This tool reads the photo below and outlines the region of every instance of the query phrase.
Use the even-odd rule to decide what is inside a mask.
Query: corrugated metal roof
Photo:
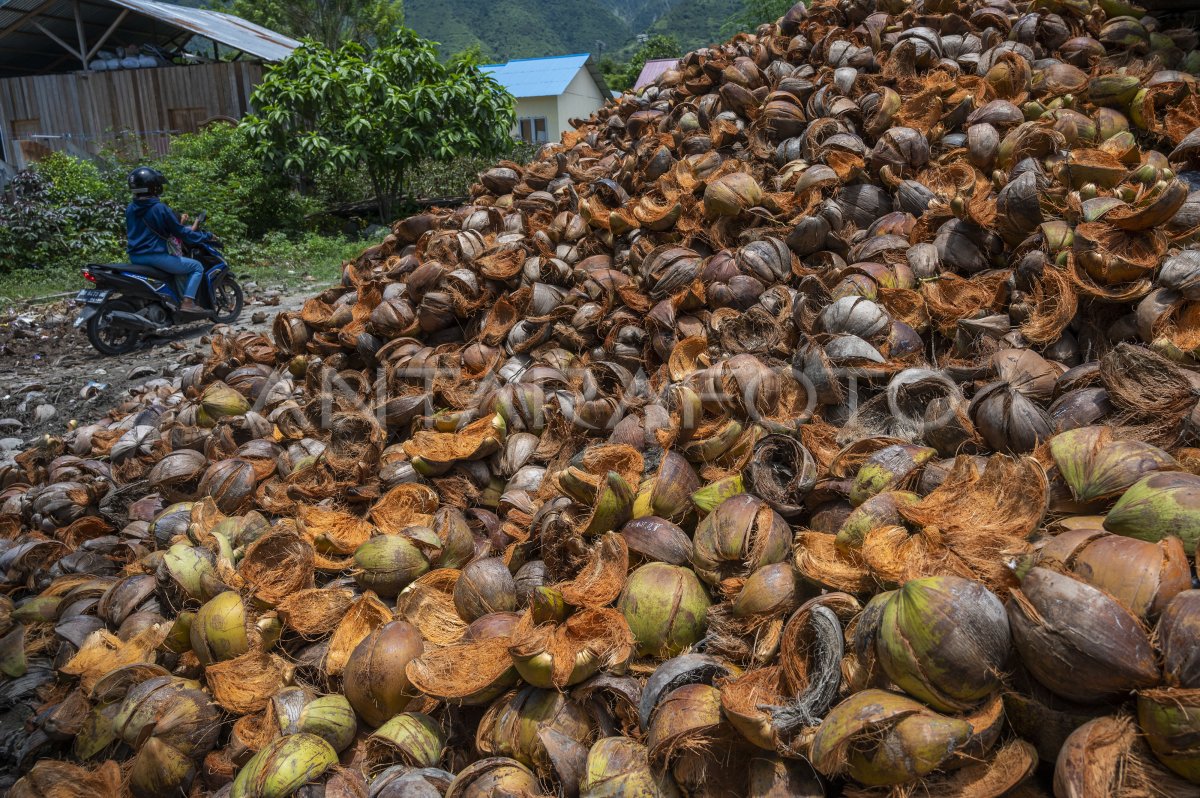
[[[187,7],[148,0],[109,0],[111,3],[154,18],[160,21],[205,37],[268,61],[282,60],[299,46],[300,42],[233,15],[211,10]]]
[[[646,61],[633,87],[634,92],[639,90],[653,83],[660,76],[667,71],[676,67],[680,60],[676,58],[670,58],[668,59],[656,59]]]
[[[228,14],[167,4],[153,0],[78,0],[79,18],[89,50],[105,35],[121,15],[126,15],[100,48],[110,52],[128,45],[149,45],[174,49],[191,37],[201,37],[244,52],[252,57],[270,61],[283,58],[300,44],[295,40]],[[0,77],[75,71],[81,68],[79,56],[69,53],[36,26],[40,25],[71,46],[77,47],[76,3],[72,0],[9,0],[0,3]]]
[[[483,65],[481,69],[489,73],[516,98],[554,96],[561,95],[573,78],[588,64],[590,56],[586,53],[549,57],[511,60],[505,64]],[[607,96],[607,88],[600,82],[601,91]]]

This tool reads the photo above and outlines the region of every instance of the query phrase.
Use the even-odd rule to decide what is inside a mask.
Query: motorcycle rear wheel
[[[239,317],[244,305],[244,295],[241,287],[233,277],[226,277],[214,291],[213,304],[214,315],[213,321],[217,323],[232,323]]]
[[[141,342],[141,333],[135,329],[112,325],[108,316],[114,311],[136,312],[137,308],[131,301],[119,297],[106,299],[101,305],[97,313],[86,321],[86,334],[93,347],[103,355],[112,356],[126,354],[136,349]]]

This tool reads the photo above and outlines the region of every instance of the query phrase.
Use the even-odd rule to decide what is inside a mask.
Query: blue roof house
[[[611,95],[593,58],[585,53],[552,57],[512,60],[504,64],[485,65],[482,69],[488,72],[516,98],[517,121],[513,131],[514,137],[533,143],[557,141],[563,133],[573,129],[568,120],[587,118],[602,106]]]

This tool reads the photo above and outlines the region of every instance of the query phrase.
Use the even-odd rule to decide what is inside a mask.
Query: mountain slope
[[[486,58],[497,61],[580,52],[598,53],[603,41],[603,53],[628,58],[636,48],[637,33],[673,35],[684,52],[721,40],[720,26],[741,7],[741,0],[490,0],[404,0],[406,23],[424,37],[440,42],[445,55],[478,45]]]
[[[721,26],[743,6],[741,0],[681,0],[650,24],[644,32],[650,35],[664,34],[674,36],[684,52],[723,41],[727,37],[721,34]]]
[[[405,0],[405,22],[422,36],[440,42],[444,53],[452,53],[478,44],[487,58],[499,61],[511,59],[581,52],[595,52],[598,48],[597,42],[604,42],[604,50],[614,50],[631,40],[634,34],[628,23],[614,14],[599,0],[494,0],[484,3],[473,0]]]

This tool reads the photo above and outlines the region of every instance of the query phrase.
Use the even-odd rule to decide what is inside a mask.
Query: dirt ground
[[[72,328],[79,307],[70,299],[50,304],[0,308],[0,460],[44,434],[62,434],[71,420],[85,421],[98,418],[128,395],[129,389],[159,377],[171,378],[183,367],[200,361],[207,355],[213,324],[201,323],[180,328],[177,335],[167,339],[154,339],[133,353],[119,357],[103,357],[91,347],[82,329]],[[276,312],[299,308],[305,299],[320,288],[310,285],[293,291],[259,290],[248,284],[246,305],[237,323],[230,325],[234,331],[252,330],[269,334]]]

